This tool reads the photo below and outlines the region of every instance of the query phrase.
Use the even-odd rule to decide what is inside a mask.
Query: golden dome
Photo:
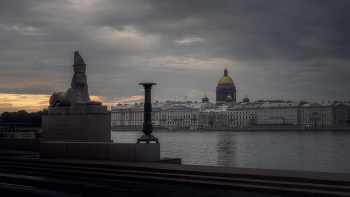
[[[233,83],[233,81],[231,77],[227,76],[222,76],[219,81],[218,83]]]
[[[224,76],[221,77],[218,83],[233,83],[233,82],[232,78],[228,76],[228,73],[226,67],[224,71]]]

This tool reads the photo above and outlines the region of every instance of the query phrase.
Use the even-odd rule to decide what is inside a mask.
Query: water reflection
[[[218,135],[217,148],[216,152],[217,156],[217,165],[220,166],[236,166],[235,160],[237,148],[236,138],[233,132],[219,132]]]
[[[325,131],[260,131],[240,131],[236,132],[224,131],[155,131],[151,134],[159,138],[161,146],[161,157],[181,157],[183,164],[224,166],[269,169],[282,169],[331,172],[345,172],[350,173],[350,136],[350,132],[343,131],[339,132]],[[143,134],[139,131],[128,131],[124,132],[112,132],[112,138],[115,143],[136,143],[138,138]]]

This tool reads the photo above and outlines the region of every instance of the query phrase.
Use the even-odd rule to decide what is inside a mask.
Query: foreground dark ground
[[[335,173],[302,171],[244,168],[223,167],[158,163],[113,161],[66,158],[40,158],[38,152],[0,150],[0,197],[5,196],[129,196],[272,196],[350,196],[350,177],[348,173]]]
[[[68,197],[83,196],[111,196],[132,197],[141,196],[145,197],[158,196],[181,196],[204,197],[234,196],[261,197],[277,197],[281,195],[260,194],[256,193],[221,189],[197,187],[190,187],[165,184],[160,184],[132,181],[127,181],[102,178],[97,178],[80,176],[37,172],[32,172],[15,170],[8,170],[2,169],[0,172],[0,192],[2,197],[7,196],[25,196],[29,197],[34,196],[64,196]]]

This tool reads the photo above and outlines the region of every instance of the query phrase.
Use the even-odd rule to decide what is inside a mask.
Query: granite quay
[[[288,196],[350,196],[350,174],[342,173],[331,173],[300,171],[239,168],[187,165],[169,164],[160,163],[123,162],[96,160],[84,160],[60,158],[44,159],[39,157],[38,152],[18,151],[8,151],[0,150],[0,165],[2,169],[25,171],[45,172],[61,174],[68,174],[74,176],[79,176],[99,178],[106,178],[120,180],[137,181],[151,183],[157,183],[184,186],[195,188],[211,188],[231,190],[232,194],[238,191],[241,191]]]

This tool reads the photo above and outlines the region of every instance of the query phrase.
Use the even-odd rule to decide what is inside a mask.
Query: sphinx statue
[[[49,101],[51,107],[72,106],[94,105],[98,105],[101,106],[103,102],[91,101],[90,99],[88,91],[87,77],[85,73],[86,73],[86,64],[85,64],[83,59],[80,55],[78,51],[75,52],[74,61],[74,66],[73,64],[74,73],[71,84],[71,87],[65,92],[54,92]]]

